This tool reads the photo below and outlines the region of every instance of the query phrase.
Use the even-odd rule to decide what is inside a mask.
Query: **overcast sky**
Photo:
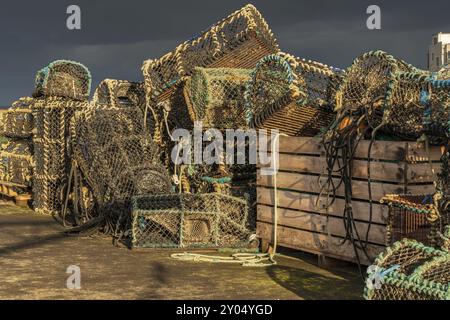
[[[187,39],[246,4],[249,1],[229,0],[184,0],[144,1],[130,0],[125,1],[101,0],[51,1],[47,0],[33,1],[16,0],[0,2],[0,105],[7,106],[18,97],[32,94],[35,71],[57,59],[69,59],[78,61],[86,65],[93,75],[94,87],[104,78],[110,78],[142,81],[141,66],[145,59],[158,57],[171,50],[179,43]],[[427,47],[431,42],[431,35],[439,31],[450,32],[450,0],[422,1],[392,0],[387,1],[343,0],[253,0],[253,4],[258,8],[272,29],[282,50],[304,58],[315,60],[344,69],[359,55],[369,50],[382,49],[421,68],[426,68]],[[82,30],[70,31],[66,28],[66,7],[71,4],[80,5],[82,12]],[[366,8],[371,4],[380,5],[382,14],[382,30],[367,30],[366,25]]]

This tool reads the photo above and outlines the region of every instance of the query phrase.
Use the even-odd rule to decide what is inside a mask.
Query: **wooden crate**
[[[280,137],[279,171],[276,177],[278,190],[278,245],[346,261],[356,262],[353,246],[349,241],[341,244],[346,235],[342,218],[345,202],[343,187],[337,191],[337,199],[327,212],[325,205],[325,196],[320,196],[319,179],[325,168],[325,154],[318,138],[294,137]],[[371,160],[371,189],[373,205],[372,224],[368,239],[369,260],[360,252],[363,264],[369,265],[386,246],[386,225],[388,214],[388,207],[379,203],[380,198],[386,194],[419,194],[434,193],[433,177],[425,148],[415,142],[397,142],[377,141],[372,145]],[[359,234],[366,234],[369,218],[369,199],[367,165],[369,141],[361,141],[355,155],[353,175],[353,212]],[[261,175],[259,165],[257,181],[257,233],[263,243],[273,243],[274,196],[273,181],[274,177]],[[430,147],[429,154],[436,173],[440,168],[440,147]]]

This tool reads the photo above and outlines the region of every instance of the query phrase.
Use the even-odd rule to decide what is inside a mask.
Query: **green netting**
[[[379,256],[369,270],[368,277],[368,281],[365,288],[365,298],[369,300],[450,300],[450,253],[425,246],[418,242],[411,240],[405,239],[395,243]]]
[[[57,60],[37,72],[35,83],[35,91],[33,95],[35,97],[39,97],[44,96],[48,97],[52,96],[69,98],[77,100],[86,100],[89,98],[91,85],[91,76],[89,70],[83,65],[77,62],[64,60]]]

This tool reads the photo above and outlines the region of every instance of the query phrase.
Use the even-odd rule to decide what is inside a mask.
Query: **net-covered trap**
[[[247,226],[247,202],[241,199],[221,194],[210,193],[212,194],[184,194],[149,196],[142,196],[133,198],[132,242],[134,247],[183,248],[190,247],[246,247],[250,245],[252,231]]]
[[[204,127],[222,128],[246,128],[247,126],[245,114],[244,95],[246,84],[250,79],[251,70],[247,69],[219,68],[195,68],[192,76],[187,79],[184,88],[184,95],[192,122],[193,121],[201,121]]]
[[[421,242],[427,245],[434,246],[438,245],[440,240],[437,232],[443,232],[445,226],[449,224],[450,220],[450,212],[436,201],[432,195],[388,195],[381,199],[381,203],[386,203],[389,207],[389,212],[387,230],[387,243],[391,244],[404,238],[413,239]]]
[[[54,97],[36,99],[32,107],[35,125],[33,139],[35,166],[33,178],[33,205],[36,212],[44,214],[60,214],[62,207],[62,196],[69,172],[70,160],[68,152],[69,123],[76,110],[80,110],[84,108],[88,107],[89,103],[65,98]]]
[[[419,69],[382,51],[370,51],[357,58],[346,71],[346,75],[336,94],[336,109],[338,113],[338,123],[341,129],[349,124],[358,124],[360,128],[367,127],[372,130],[380,130],[403,139],[416,139],[422,134],[422,117],[424,108],[421,102],[421,91],[423,84],[429,73]]]
[[[322,128],[327,128],[334,119],[332,107],[336,86],[342,77],[340,71],[317,62],[301,60],[285,53],[280,53],[275,55],[268,55],[259,61],[252,74],[252,79],[248,83],[245,95],[247,120],[251,127],[266,129],[277,129],[281,132],[293,136],[313,136],[320,132]]]
[[[164,114],[170,111],[174,113],[174,118],[184,126],[185,118],[189,119],[189,115],[183,98],[182,85],[184,77],[192,75],[196,67],[223,68],[237,68],[250,69],[254,67],[259,60],[265,56],[279,51],[276,41],[266,22],[256,8],[252,5],[247,5],[195,37],[181,44],[171,52],[158,59],[145,61],[142,68],[145,81],[146,103],[152,110],[149,116],[153,116],[159,128],[162,128]],[[155,141],[160,141],[160,131],[155,131]]]
[[[32,147],[30,142],[26,140],[11,140],[2,147],[0,154],[0,185],[6,185],[27,191],[31,186],[33,167]]]
[[[137,108],[91,108],[76,113],[71,124],[71,144],[73,159],[72,176],[69,188],[72,192],[72,215],[76,224],[96,229],[119,238],[130,228],[130,202],[132,196],[143,194],[166,194],[172,191],[170,179],[165,169],[160,162],[158,149],[150,139],[144,127],[142,112]],[[95,207],[85,205],[92,197]],[[95,225],[90,224],[95,220]]]
[[[46,67],[38,71],[36,78],[36,89],[34,94],[35,98],[31,106],[34,124],[33,137],[35,168],[33,176],[33,205],[36,212],[44,214],[61,214],[63,202],[63,194],[66,186],[70,164],[68,150],[69,122],[75,112],[89,106],[88,97],[90,89],[90,74],[86,67],[76,62],[59,60],[51,63]]]
[[[105,79],[98,86],[94,93],[93,100],[93,104],[101,106],[105,108],[110,107],[117,108],[124,107],[122,108],[138,107],[143,110],[145,105],[145,95],[143,83],[126,81],[126,80]]]
[[[13,103],[11,107],[5,112],[0,114],[1,120],[0,134],[7,137],[20,139],[31,138],[32,134],[33,124],[33,119],[32,114],[31,105],[35,99],[28,97],[23,97]]]
[[[371,300],[450,300],[450,255],[448,251],[438,250],[434,248],[426,246],[416,241],[404,239],[387,248],[376,260],[374,264],[368,270],[368,279],[366,285],[364,294],[366,299]]]
[[[37,72],[35,83],[35,91],[33,95],[35,97],[49,97],[49,96],[70,98],[83,101],[89,98],[91,86],[91,75],[88,69],[83,65],[77,62],[64,60],[57,60]]]

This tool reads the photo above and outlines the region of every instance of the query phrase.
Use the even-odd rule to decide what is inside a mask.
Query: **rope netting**
[[[177,247],[181,248],[204,247],[248,247],[252,239],[250,230],[247,229],[247,222],[248,214],[246,201],[241,199],[221,194],[181,194],[177,195],[142,196],[133,198],[133,218],[132,237],[133,247]]]
[[[184,88],[184,94],[192,121],[201,121],[205,128],[211,127],[220,129],[227,128],[239,128],[243,129],[247,127],[244,105],[244,95],[246,84],[250,79],[251,70],[247,69],[217,68],[195,68],[192,76],[187,79]]]
[[[79,101],[67,98],[57,97],[36,98],[32,106],[34,122],[33,147],[35,164],[33,178],[33,206],[35,211],[42,214],[57,215],[61,213],[63,202],[63,194],[66,186],[70,164],[70,156],[68,152],[69,122],[75,112],[89,106],[89,102],[85,101]]]
[[[25,140],[11,140],[2,146],[0,153],[0,184],[14,186],[23,189],[24,191],[31,187],[33,159],[32,152],[32,147],[29,141]]]
[[[382,51],[371,51],[356,59],[352,65],[346,70],[344,78],[337,90],[335,108],[337,113],[335,121],[324,135],[322,140],[326,153],[326,172],[327,180],[322,187],[322,193],[328,195],[330,205],[335,201],[337,188],[343,186],[345,192],[344,225],[346,229],[345,241],[350,241],[353,245],[359,261],[357,249],[362,249],[364,254],[368,256],[366,251],[368,238],[372,223],[372,203],[381,199],[372,199],[371,174],[370,167],[373,142],[382,132],[398,139],[414,140],[427,133],[426,144],[437,140],[427,131],[426,122],[427,109],[434,109],[433,115],[447,110],[446,104],[428,103],[433,95],[433,86],[429,73],[418,69]],[[367,151],[367,171],[370,208],[369,213],[369,224],[365,233],[358,232],[355,227],[351,202],[352,198],[352,186],[353,160],[356,148],[362,139],[369,139],[370,143]],[[448,117],[439,119],[435,115],[431,122],[447,125]],[[446,131],[442,130],[436,134],[441,137],[447,137]],[[334,174],[340,177],[337,183],[333,178]],[[436,95],[442,98],[445,94],[441,92]],[[438,88],[443,88],[442,80]],[[420,225],[420,219],[416,222]]]
[[[93,107],[76,113],[71,123],[71,135],[72,161],[71,179],[68,189],[70,193],[66,199],[72,203],[64,209],[63,220],[78,226],[71,231],[90,232],[102,231],[107,234],[113,235],[116,240],[123,239],[130,227],[130,206],[131,196],[145,194],[151,195],[155,194],[170,193],[172,189],[170,179],[160,162],[158,149],[149,138],[144,126],[142,112],[137,108],[103,108]],[[92,198],[96,207],[84,205]],[[68,209],[72,215],[66,215]]]
[[[169,102],[169,106],[164,102],[174,95],[182,99],[182,90],[179,86],[182,82],[184,77],[192,75],[196,67],[227,68],[253,68],[259,60],[265,56],[279,51],[275,38],[264,19],[253,5],[247,5],[195,37],[181,44],[171,52],[158,59],[145,61],[142,68],[145,81],[146,103],[151,112],[150,116],[153,116],[158,128],[162,127],[164,113],[171,108],[173,102]],[[161,132],[156,131],[154,137],[157,142],[161,141]]]
[[[0,113],[0,134],[7,137],[17,139],[24,139],[32,137],[33,121],[32,114],[31,105],[35,99],[28,97],[23,97],[13,103],[11,107],[5,112]]]
[[[252,79],[248,83],[245,95],[246,103],[247,120],[252,127],[270,129],[277,129],[286,134],[291,135],[315,136],[322,128],[327,128],[334,118],[331,107],[336,85],[340,78],[340,71],[314,61],[301,60],[285,53],[267,56],[259,61],[252,74]]]
[[[37,72],[34,100],[31,105],[33,120],[33,148],[35,165],[33,176],[33,207],[36,212],[44,214],[60,215],[63,207],[63,193],[65,192],[70,164],[70,156],[68,152],[69,122],[75,112],[89,106],[88,98],[90,91],[91,77],[87,68],[81,64],[73,61],[57,60]]]
[[[57,60],[37,72],[35,83],[35,89],[33,97],[51,96],[58,97],[64,97],[82,101],[89,98],[91,85],[91,75],[88,69],[83,65],[77,62],[64,60]]]
[[[94,93],[92,102],[96,105],[99,105],[104,108],[110,107],[117,108],[121,108],[138,107],[143,111],[145,107],[145,95],[143,83],[126,81],[126,80],[105,79],[98,86]]]
[[[389,211],[388,222],[386,232],[387,244],[389,245],[404,238],[414,239],[428,246],[437,246],[441,244],[439,232],[443,232],[445,227],[450,223],[450,213],[447,208],[448,204],[448,200],[443,200],[435,195],[387,195],[380,200],[381,203],[386,203],[389,207]]]
[[[416,241],[412,240],[404,239],[387,248],[385,252],[381,253],[377,258],[368,275],[369,279],[374,278],[377,283],[368,282],[365,288],[365,298],[371,300],[450,300],[450,255],[448,251],[438,250],[424,245]]]

